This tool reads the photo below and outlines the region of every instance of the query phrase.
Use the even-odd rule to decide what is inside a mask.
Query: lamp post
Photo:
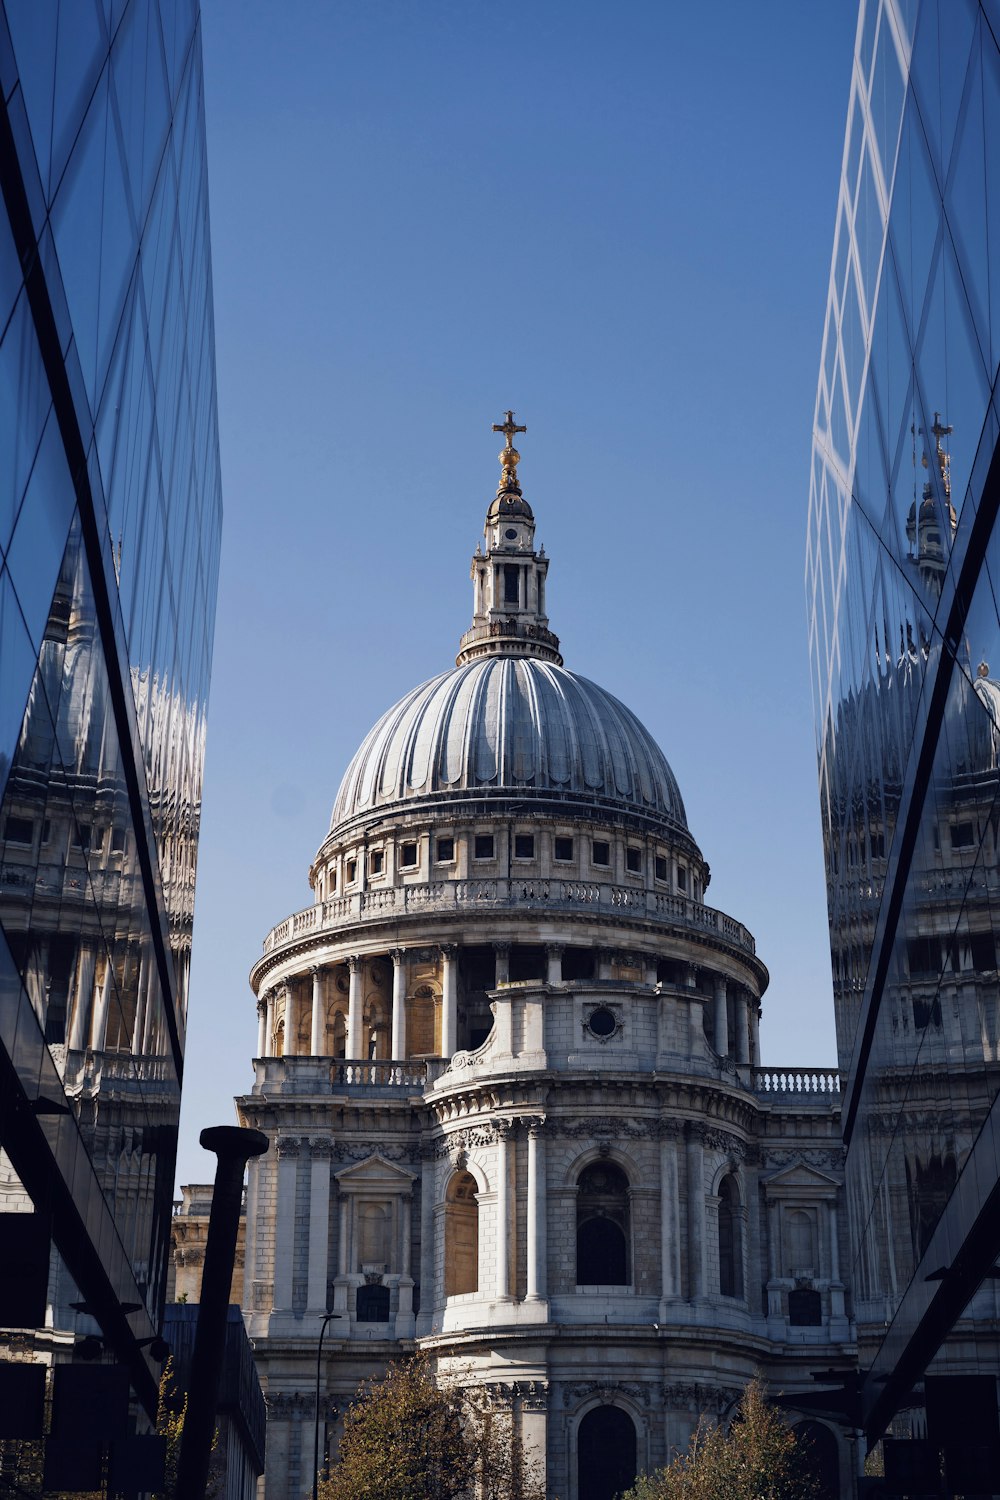
[[[313,1481],[312,1492],[312,1500],[318,1500],[318,1472],[320,1428],[320,1398],[321,1364],[323,1341],[327,1326],[330,1321],[341,1318],[342,1314],[335,1312],[327,1311],[323,1317],[319,1338],[317,1354],[315,1398],[316,1404],[315,1416]]]

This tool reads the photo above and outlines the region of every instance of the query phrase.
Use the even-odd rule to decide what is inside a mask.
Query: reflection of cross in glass
[[[505,433],[505,448],[509,450],[513,447],[513,436],[517,433],[526,432],[526,426],[515,424],[513,420],[513,410],[507,410],[505,424],[492,424],[492,431]]]

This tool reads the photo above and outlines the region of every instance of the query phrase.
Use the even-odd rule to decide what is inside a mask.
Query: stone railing
[[[256,1078],[255,1091],[270,1095],[321,1096],[330,1092],[394,1093],[421,1092],[445,1070],[448,1060],[441,1058],[351,1060],[294,1055],[280,1058],[267,1057],[255,1059]]]
[[[427,1062],[420,1060],[387,1060],[355,1061],[336,1060],[331,1067],[331,1083],[334,1088],[346,1087],[355,1088],[397,1088],[411,1090],[422,1090],[427,1079]]]
[[[448,913],[493,908],[543,909],[547,911],[591,911],[595,914],[626,912],[651,920],[713,932],[752,955],[756,951],[753,937],[741,923],[721,912],[685,897],[597,881],[550,878],[438,880],[364,891],[315,904],[283,920],[267,935],[262,949],[265,955],[302,937],[335,931],[354,925],[433,912]]]
[[[824,1098],[839,1097],[841,1090],[840,1074],[836,1069],[776,1068],[755,1067],[752,1071],[754,1089],[757,1094],[767,1097],[785,1097],[820,1096]]]

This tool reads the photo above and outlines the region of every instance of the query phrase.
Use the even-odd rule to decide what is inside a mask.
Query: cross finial
[[[492,424],[492,431],[504,433],[506,440],[505,446],[508,451],[513,448],[513,438],[516,433],[526,432],[526,425],[515,424],[513,418],[514,414],[512,410],[507,410],[505,415],[506,419],[503,424]]]

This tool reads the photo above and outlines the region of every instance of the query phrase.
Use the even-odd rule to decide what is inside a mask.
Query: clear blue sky
[[[510,405],[527,424],[520,475],[551,559],[548,610],[568,664],[628,702],[661,743],[680,781],[692,830],[714,871],[707,900],[748,924],[771,973],[761,1038],[765,1062],[833,1064],[834,1038],[802,575],[810,438],[855,26],[850,0],[730,0],[699,6],[672,0],[534,0],[499,7],[471,0],[206,0],[203,10],[222,453],[226,516],[205,783],[179,1181],[202,1181],[215,1164],[196,1144],[200,1128],[232,1119],[232,1096],[249,1088],[257,1022],[246,975],[270,926],[311,900],[306,878],[345,765],[369,726],[405,690],[450,665],[472,609],[468,567],[498,475],[491,424]]]

